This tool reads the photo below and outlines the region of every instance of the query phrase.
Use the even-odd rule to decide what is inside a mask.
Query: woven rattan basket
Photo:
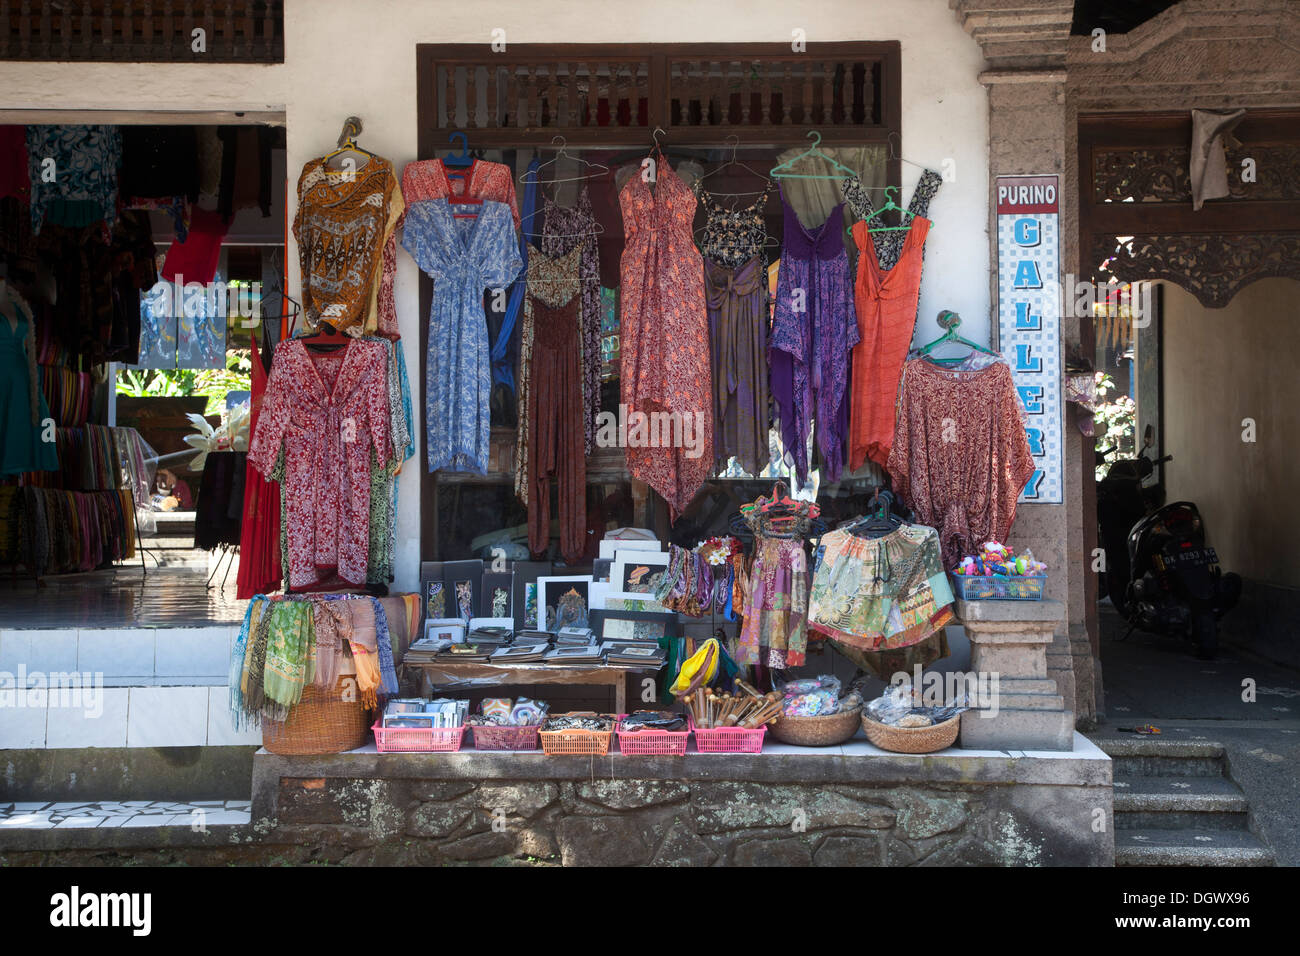
[[[365,708],[357,697],[354,677],[340,677],[338,685],[329,693],[309,684],[304,688],[300,702],[291,708],[283,725],[263,720],[263,745],[268,752],[284,755],[306,755],[340,753],[364,746],[368,739],[370,725]],[[352,688],[345,696],[345,686]]]
[[[846,742],[853,737],[859,726],[861,706],[834,714],[819,716],[794,716],[784,715],[769,726],[772,737],[781,742],[801,746],[835,746]]]
[[[861,724],[870,742],[880,749],[900,753],[920,754],[940,751],[952,746],[956,741],[960,726],[960,713],[938,724],[916,728],[903,728],[882,724],[871,719],[864,713],[861,719]]]

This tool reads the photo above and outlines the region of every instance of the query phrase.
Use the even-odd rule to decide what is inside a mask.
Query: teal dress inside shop
[[[0,298],[0,477],[35,471],[58,470],[56,443],[42,441],[43,423],[49,419],[48,406],[38,387],[35,392],[38,413],[33,424],[31,374],[25,343],[28,333],[29,319],[10,299]]]

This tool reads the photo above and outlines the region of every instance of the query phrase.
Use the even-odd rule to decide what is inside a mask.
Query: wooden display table
[[[480,687],[485,684],[508,685],[567,685],[613,687],[615,699],[615,714],[626,714],[626,678],[630,672],[655,676],[666,664],[653,667],[597,664],[564,666],[535,663],[509,664],[451,661],[432,661],[407,664],[423,672],[426,682],[440,688],[450,689],[461,681],[477,681]]]

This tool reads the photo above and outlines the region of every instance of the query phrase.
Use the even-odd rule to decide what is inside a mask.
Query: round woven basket
[[[359,748],[367,742],[370,726],[365,709],[355,693],[355,677],[340,677],[338,685],[331,691],[324,691],[312,685],[307,685],[298,704],[292,707],[283,725],[263,720],[263,746],[269,752],[284,755],[309,755],[339,753]],[[345,681],[351,681],[352,690],[344,696]]]
[[[905,728],[886,725],[873,720],[864,713],[861,718],[861,724],[870,742],[880,749],[900,753],[920,754],[936,752],[952,746],[956,741],[960,725],[960,714],[956,715],[941,723],[925,727]]]
[[[861,712],[861,706],[834,714],[818,716],[782,716],[774,723],[769,726],[773,738],[781,742],[801,746],[832,746],[841,744],[852,738],[858,729]]]

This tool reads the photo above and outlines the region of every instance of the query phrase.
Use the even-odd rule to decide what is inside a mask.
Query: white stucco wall
[[[936,168],[951,159],[957,178],[945,184],[930,208],[936,225],[928,240],[917,340],[926,341],[939,334],[933,318],[942,307],[960,312],[966,337],[989,341],[987,100],[977,77],[984,64],[977,44],[961,29],[945,0],[705,0],[471,0],[286,0],[285,64],[275,66],[66,64],[0,63],[0,110],[55,109],[284,111],[287,119],[287,153],[291,184],[302,163],[333,148],[344,117],[355,113],[364,120],[363,145],[401,167],[417,157],[415,46],[419,42],[489,43],[491,29],[503,27],[509,43],[788,42],[795,27],[805,30],[808,41],[895,40],[901,41],[903,156]],[[396,587],[414,589],[418,584],[419,540],[418,472],[408,465],[400,483]],[[418,272],[409,257],[399,253],[397,308],[413,385],[418,374]],[[921,170],[904,162],[902,176],[906,201]],[[424,461],[421,447],[411,465]],[[286,256],[296,273],[296,254]]]

